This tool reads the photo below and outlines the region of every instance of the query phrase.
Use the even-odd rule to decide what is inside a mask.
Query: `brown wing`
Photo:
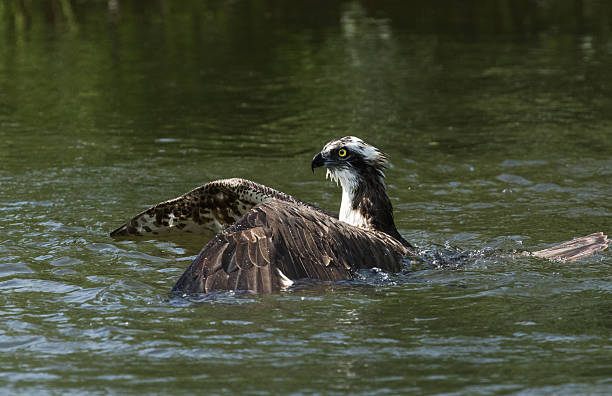
[[[290,202],[301,202],[291,196],[257,183],[239,178],[233,178],[214,181],[199,187],[177,198],[157,204],[137,215],[120,227],[110,233],[112,237],[151,234],[155,235],[182,232],[193,232],[198,233],[217,232],[237,221],[247,212],[256,205],[271,199],[275,199]]]
[[[399,242],[384,233],[369,231],[346,224],[313,207],[279,200],[272,200],[253,208],[234,225],[220,233],[205,246],[174,286],[173,291],[188,294],[208,292],[216,290],[248,290],[256,292],[270,292],[277,291],[291,280],[306,278],[330,281],[350,279],[355,269],[378,267],[395,273],[402,268],[402,258],[411,252]]]
[[[531,253],[531,255],[552,260],[558,260],[566,262],[572,262],[592,255],[604,250],[608,247],[609,241],[606,236],[601,232],[599,232],[565,242],[551,247],[547,249],[541,250]]]

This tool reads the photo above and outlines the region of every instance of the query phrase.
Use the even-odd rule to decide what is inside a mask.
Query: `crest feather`
[[[353,136],[347,136],[333,140],[326,144],[322,152],[329,152],[334,149],[345,147],[351,151],[358,153],[366,162],[375,167],[384,170],[388,162],[388,156],[383,152],[377,148],[365,142],[360,138]]]

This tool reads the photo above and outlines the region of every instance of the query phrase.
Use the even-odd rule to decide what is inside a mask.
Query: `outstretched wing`
[[[110,233],[112,237],[122,236],[151,234],[155,235],[182,232],[200,233],[205,232],[217,232],[234,223],[257,204],[273,199],[295,203],[302,203],[296,198],[260,184],[251,181],[238,178],[233,178],[214,181],[203,185],[177,198],[157,204],[137,215],[120,227]]]
[[[188,294],[208,292],[216,290],[248,290],[256,292],[271,292],[276,291],[298,279],[307,278],[329,281],[335,281],[352,278],[353,270],[376,267],[393,272],[401,270],[403,257],[411,252],[399,242],[384,233],[364,230],[342,222],[311,206],[276,200],[271,200],[253,208],[235,224],[219,234],[207,244],[174,286],[173,291]]]
[[[552,260],[558,260],[566,262],[572,262],[587,257],[604,250],[608,247],[609,241],[606,235],[600,232],[577,238],[570,241],[555,245],[549,248],[531,253],[531,255]]]

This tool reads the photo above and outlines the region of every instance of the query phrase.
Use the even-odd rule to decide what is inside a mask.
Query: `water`
[[[207,238],[112,240],[107,233],[143,208],[219,177],[246,177],[332,210],[339,206],[340,193],[321,173],[310,174],[310,159],[331,138],[353,133],[386,151],[393,159],[387,177],[400,232],[423,249],[455,244],[466,249],[530,250],[596,231],[610,232],[612,184],[612,8],[604,2],[490,2],[485,8],[475,2],[319,2],[79,1],[14,2],[0,0],[0,368],[1,393],[94,394],[190,393],[311,394],[608,394],[612,392],[612,255],[609,251],[571,265],[509,255],[477,259],[458,271],[423,270],[396,274],[365,272],[357,282],[308,286],[276,295],[218,294],[189,299],[170,296],[168,292]]]

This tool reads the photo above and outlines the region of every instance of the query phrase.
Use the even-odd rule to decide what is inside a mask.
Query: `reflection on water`
[[[213,179],[238,176],[255,180],[335,211],[339,205],[339,189],[309,171],[310,159],[332,137],[355,134],[390,153],[389,186],[401,234],[425,250],[459,246],[479,252],[528,250],[599,230],[610,233],[611,129],[612,5],[597,1],[393,2],[345,1],[324,2],[126,1],[0,1],[0,291],[1,379],[7,392],[207,393],[498,393],[605,394],[610,392],[610,251],[572,266],[509,255],[481,256],[459,271],[411,270],[396,275],[366,270],[354,282],[307,285],[277,295],[257,296],[244,293],[221,293],[185,299],[167,293],[207,238],[111,240],[107,233],[138,211]]]

